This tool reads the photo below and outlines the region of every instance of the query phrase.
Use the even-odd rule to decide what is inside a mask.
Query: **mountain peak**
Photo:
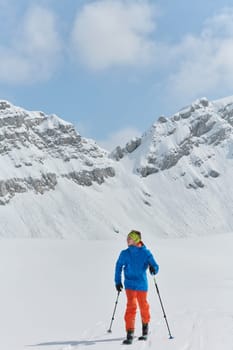
[[[204,97],[195,101],[189,106],[185,107],[170,117],[160,116],[150,129],[139,138],[129,141],[124,148],[117,147],[112,153],[111,157],[116,160],[127,158],[131,161],[132,170],[137,174],[143,177],[173,168],[175,172],[179,174],[185,178],[185,174],[190,174],[190,169],[199,175],[192,180],[188,179],[185,183],[188,188],[197,188],[199,183],[199,187],[204,187],[204,179],[210,176],[216,177],[221,173],[221,169],[215,170],[219,166],[213,164],[214,155],[219,152],[220,146],[228,142],[232,142],[233,130],[233,98],[224,99],[216,102],[210,102]]]
[[[66,177],[73,181],[89,186],[96,181],[102,183],[107,176],[114,176],[114,170],[112,167],[106,151],[101,149],[94,141],[83,138],[76,131],[72,124],[65,121],[55,115],[47,115],[42,112],[28,111],[22,108],[14,106],[7,101],[0,101],[0,167],[5,171],[1,171],[0,182],[0,204],[7,203],[17,193],[22,193],[33,190],[37,193],[43,193],[56,187],[59,178]]]

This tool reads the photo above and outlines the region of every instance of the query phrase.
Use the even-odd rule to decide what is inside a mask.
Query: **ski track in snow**
[[[176,328],[178,335],[174,334],[174,338],[169,340],[166,334],[166,326],[160,322],[151,326],[157,329],[155,332],[152,328],[147,341],[138,341],[137,337],[141,334],[136,334],[132,345],[123,345],[122,342],[125,337],[120,334],[115,334],[114,329],[111,333],[107,333],[106,326],[103,322],[99,322],[93,329],[86,330],[80,340],[73,344],[71,343],[63,347],[56,348],[56,350],[77,350],[86,349],[87,346],[91,346],[91,349],[106,349],[110,347],[113,349],[135,349],[139,350],[155,348],[158,350],[166,349],[181,350],[197,350],[226,349],[223,344],[228,345],[230,335],[233,345],[233,336],[232,332],[233,326],[233,315],[223,314],[217,313],[215,309],[205,313],[187,312],[173,317],[173,322],[176,322]],[[225,334],[221,333],[222,326],[224,324]],[[213,330],[219,330],[219,334],[213,333]],[[226,344],[223,339],[227,339]]]
[[[171,323],[176,323],[176,328],[178,334],[172,333],[175,337],[172,339],[168,339],[168,333],[166,336],[166,325],[160,322],[151,325],[151,330],[147,341],[138,341],[137,337],[141,334],[136,334],[132,345],[123,345],[122,342],[125,338],[120,334],[115,334],[114,329],[111,333],[107,333],[106,326],[103,322],[99,322],[93,329],[86,330],[83,334],[83,338],[74,345],[70,344],[64,347],[55,348],[58,350],[77,350],[86,349],[87,346],[91,346],[91,349],[106,349],[110,347],[113,349],[134,349],[139,350],[155,348],[158,350],[168,349],[179,350],[195,350],[228,349],[229,339],[232,339],[232,345],[233,343],[233,314],[224,314],[218,313],[215,309],[201,313],[195,312],[187,312],[174,316]],[[225,334],[221,333],[224,325]],[[215,334],[218,329],[219,333]]]

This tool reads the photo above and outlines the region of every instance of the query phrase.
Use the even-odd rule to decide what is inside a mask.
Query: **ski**
[[[126,339],[124,340],[123,340],[122,344],[125,345],[129,345],[133,343],[133,339]],[[148,335],[141,335],[143,336],[139,336],[137,339],[140,341],[146,341],[148,339]]]
[[[142,341],[146,341],[148,336],[147,335],[143,335],[137,338],[139,339],[137,340]]]
[[[126,339],[121,343],[124,345],[129,345],[133,343],[133,339]]]

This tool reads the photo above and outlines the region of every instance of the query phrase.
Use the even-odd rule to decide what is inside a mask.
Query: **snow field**
[[[121,343],[125,335],[124,325],[125,293],[121,292],[111,333],[106,332],[109,327],[117,294],[113,283],[115,262],[121,250],[126,247],[126,242],[120,235],[118,240],[108,241],[53,240],[46,239],[36,240],[1,240],[0,249],[0,276],[1,280],[0,297],[0,349],[9,350],[75,350],[86,349],[88,345],[92,350],[117,349],[129,349]],[[148,297],[151,307],[150,335],[147,342],[140,342],[136,339],[130,347],[134,349],[181,350],[233,350],[233,258],[232,254],[233,234],[226,234],[204,238],[172,239],[159,240],[150,235],[145,244],[151,249],[160,266],[160,272],[156,278],[171,331],[174,339],[170,341],[152,277],[148,275],[149,281]],[[135,335],[139,336],[141,332],[140,318],[137,314]]]

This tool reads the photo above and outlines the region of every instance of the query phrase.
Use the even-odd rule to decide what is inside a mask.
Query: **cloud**
[[[120,147],[126,146],[124,145],[132,139],[132,138],[141,136],[142,133],[138,130],[135,128],[128,127],[118,131],[115,133],[110,134],[106,140],[98,141],[97,142],[101,147],[109,151],[113,151],[114,148],[118,146],[122,146]]]
[[[233,88],[233,63],[232,59],[233,55],[233,9],[228,8],[222,11],[213,17],[208,19],[205,23],[202,31],[199,37],[191,35],[185,37],[177,47],[170,47],[171,51],[175,52],[177,70],[171,75],[168,83],[170,92],[176,97],[181,96],[186,99],[213,93],[220,90]]]
[[[10,83],[29,83],[48,79],[56,67],[56,63],[61,52],[61,42],[56,27],[56,16],[49,10],[38,6],[34,6],[29,8],[24,17],[16,29],[12,38],[8,38],[7,44],[0,46],[0,81]]]
[[[154,44],[150,37],[155,29],[155,8],[147,1],[107,0],[100,1],[86,4],[77,15],[72,34],[72,47],[76,57],[93,70],[101,70],[110,68],[116,66],[135,66],[146,65],[153,60],[154,50]]]

